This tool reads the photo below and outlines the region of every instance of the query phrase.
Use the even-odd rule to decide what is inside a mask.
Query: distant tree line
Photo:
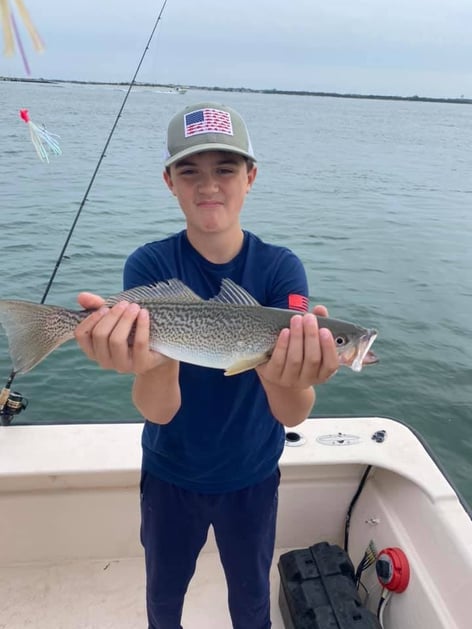
[[[201,86],[193,85],[165,84],[159,84],[144,82],[135,82],[135,85],[141,87],[161,87],[179,90],[179,89],[192,90],[190,89],[225,92],[255,93],[277,95],[309,96],[343,98],[358,99],[367,99],[442,103],[463,104],[472,104],[472,99],[465,98],[462,94],[459,98],[441,98],[425,97],[416,95],[410,96],[381,95],[373,94],[340,93],[334,92],[323,92],[303,90],[283,90],[274,88],[270,89],[257,89],[242,87]],[[11,81],[41,83],[57,83],[80,84],[101,85],[128,86],[130,82],[85,81],[56,79],[4,77],[0,77],[0,81]]]

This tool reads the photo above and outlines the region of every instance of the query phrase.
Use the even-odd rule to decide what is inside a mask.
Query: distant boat
[[[156,89],[152,91],[156,93],[171,94],[185,94],[187,90],[183,88],[176,88],[172,89],[164,90]]]

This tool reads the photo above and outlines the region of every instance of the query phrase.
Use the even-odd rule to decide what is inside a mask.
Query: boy
[[[284,446],[284,426],[295,426],[307,417],[315,401],[314,385],[327,381],[339,366],[333,339],[328,329],[318,329],[315,315],[293,316],[289,329],[282,331],[269,362],[253,370],[227,378],[222,371],[178,362],[149,350],[149,313],[135,304],[121,303],[107,310],[100,297],[82,292],[78,300],[83,307],[100,308],[77,327],[76,338],[87,355],[103,367],[134,374],[133,402],[146,419],[142,437],[143,454],[141,488],[141,538],[145,551],[149,629],[179,629],[186,589],[194,572],[196,560],[212,524],[227,582],[229,607],[234,629],[266,629],[270,627],[269,574],[274,548],[279,475],[278,462]],[[178,277],[204,300],[218,294],[222,279],[229,278],[248,291],[263,306],[295,308],[307,302],[308,290],[304,269],[298,258],[288,249],[267,244],[240,227],[240,213],[246,196],[255,181],[258,168],[244,121],[232,108],[212,103],[198,103],[176,114],[169,123],[164,179],[185,215],[187,229],[161,241],[148,243],[130,255],[124,268],[124,289]],[[134,323],[136,330],[133,347],[128,347],[127,338]],[[327,315],[325,307],[316,307],[316,314]]]

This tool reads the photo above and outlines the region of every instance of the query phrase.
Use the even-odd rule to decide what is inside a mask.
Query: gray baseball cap
[[[171,120],[168,127],[165,166],[167,167],[185,157],[196,153],[213,150],[227,151],[241,155],[255,161],[253,150],[247,128],[243,119],[235,110],[227,106],[209,102],[201,102],[187,107],[175,115]]]

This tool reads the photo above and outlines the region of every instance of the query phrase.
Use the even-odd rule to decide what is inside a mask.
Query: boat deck
[[[144,564],[139,537],[140,424],[25,426],[0,427],[0,629],[142,629],[146,628]],[[465,629],[470,627],[470,576],[472,572],[472,521],[449,483],[421,443],[406,426],[387,418],[316,418],[296,427],[301,440],[293,447],[286,447],[282,457],[276,544],[278,549],[272,568],[272,628],[284,629],[278,605],[279,579],[277,564],[280,553],[288,549],[305,548],[320,541],[343,545],[346,514],[368,464],[372,468],[350,518],[349,553],[356,567],[372,540],[378,549],[397,546],[407,554],[411,576],[407,589],[385,608],[385,627],[392,629]],[[184,629],[230,629],[225,580],[211,532],[201,556],[185,602],[183,624]],[[367,605],[374,612],[381,592],[373,565],[362,580],[370,594]],[[385,430],[386,440],[371,438]]]
[[[0,629],[24,629],[30,627],[36,629],[127,629],[142,629],[146,628],[144,562],[143,557],[111,560],[76,561],[53,565],[15,566],[0,569],[0,590],[2,597]],[[204,551],[200,556],[194,577],[190,585],[185,604],[182,624],[185,629],[228,629],[232,627],[227,608],[225,579],[217,553]],[[284,629],[278,605],[279,579],[277,565],[278,554],[285,551],[279,550],[276,555],[272,570],[272,615],[273,629]]]

